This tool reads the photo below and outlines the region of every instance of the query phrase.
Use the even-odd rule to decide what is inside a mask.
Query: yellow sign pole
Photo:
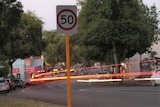
[[[67,34],[65,35],[66,45],[66,61],[67,75],[67,92],[68,100],[67,98],[68,102],[68,107],[71,107],[71,90],[70,86],[71,88],[70,81],[70,54],[69,41],[69,35]]]

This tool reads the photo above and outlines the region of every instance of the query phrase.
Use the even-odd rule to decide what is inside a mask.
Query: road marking
[[[88,80],[77,80],[77,82],[109,82],[118,81],[122,81],[122,79],[90,79]]]
[[[89,82],[89,80],[77,80],[77,82]]]
[[[146,80],[160,80],[160,78],[138,78],[134,79],[135,81]]]

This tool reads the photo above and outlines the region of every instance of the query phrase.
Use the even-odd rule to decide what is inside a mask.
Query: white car
[[[160,84],[160,69],[156,69],[151,76],[151,84],[152,86],[156,86],[156,85]]]
[[[5,91],[9,92],[10,90],[10,86],[8,82],[6,81],[8,80],[3,79],[1,80],[0,81],[0,91]]]

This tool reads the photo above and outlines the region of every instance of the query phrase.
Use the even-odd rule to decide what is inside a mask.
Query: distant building
[[[130,58],[129,59],[130,62],[134,62],[136,63],[131,64],[130,71],[135,72],[139,72],[140,70],[140,64],[137,62],[140,62],[140,56],[143,61],[144,58],[149,58],[149,55],[145,53],[141,55],[141,56],[138,54],[137,54]],[[155,58],[159,60],[160,56],[160,42],[157,43],[159,44],[155,44],[151,47],[153,52],[154,50],[157,54]],[[154,67],[152,66],[153,69],[160,68],[160,65],[159,62],[157,68],[155,65]],[[144,64],[144,66],[149,66],[146,64]],[[151,70],[149,68],[147,69],[146,67],[146,70]],[[160,38],[160,35],[159,36]]]
[[[44,62],[43,58],[40,56],[34,56],[36,57],[31,56],[31,57],[24,59],[17,59],[13,64],[13,71],[12,69],[13,75],[17,78],[19,78],[23,80],[24,82],[28,77],[29,79],[32,75],[33,74],[38,71],[41,70],[43,70],[43,66]]]

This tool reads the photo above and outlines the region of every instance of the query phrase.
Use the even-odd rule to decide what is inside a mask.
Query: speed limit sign
[[[73,5],[60,5],[56,7],[57,15],[57,33],[62,34],[76,34],[77,32],[77,6]]]

